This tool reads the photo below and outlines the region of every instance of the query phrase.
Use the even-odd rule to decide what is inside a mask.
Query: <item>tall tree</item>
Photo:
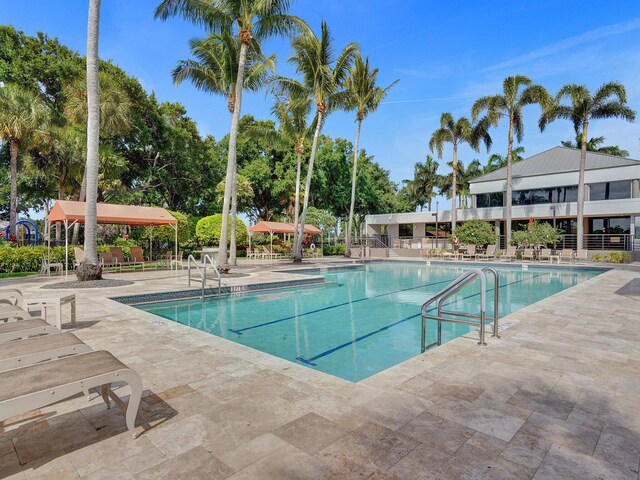
[[[86,166],[86,198],[85,217],[84,260],[76,270],[78,281],[98,280],[102,278],[102,270],[98,263],[97,248],[97,202],[99,151],[100,121],[100,97],[98,68],[99,64],[98,47],[99,34],[100,6],[101,0],[89,0],[87,40],[87,64],[86,68],[87,92],[87,143]]]
[[[345,239],[346,246],[345,256],[350,258],[351,240],[356,192],[358,149],[362,122],[368,115],[376,110],[383,101],[391,87],[396,84],[399,80],[393,82],[385,88],[376,85],[378,69],[370,67],[368,58],[364,59],[359,52],[355,58],[345,82],[345,89],[347,96],[347,109],[355,111],[356,115],[357,128],[355,141],[352,174],[351,199],[348,223]]]
[[[431,211],[432,200],[435,195],[433,190],[440,184],[441,178],[437,172],[439,164],[428,154],[424,163],[417,162],[414,167],[414,178],[406,182],[411,186],[409,187],[413,194],[416,205],[422,209],[425,204],[428,206],[428,210]]]
[[[503,155],[495,153],[489,157],[488,161],[483,170],[483,173],[489,173],[500,168],[503,168],[507,166],[507,158]],[[520,146],[512,149],[512,164],[516,163],[524,158],[522,155],[525,151],[524,147]]]
[[[440,122],[440,127],[432,133],[429,143],[429,147],[432,152],[437,151],[438,158],[442,158],[443,148],[446,143],[451,143],[453,148],[451,184],[451,197],[452,201],[451,220],[451,226],[452,236],[455,236],[455,232],[457,220],[457,208],[456,204],[458,179],[457,178],[458,163],[457,154],[458,146],[463,143],[467,143],[474,151],[479,151],[479,145],[482,140],[488,151],[491,145],[491,138],[487,132],[488,125],[487,121],[483,120],[474,125],[465,117],[461,117],[455,121],[450,113],[443,113]]]
[[[289,62],[295,65],[297,73],[302,76],[302,83],[296,80],[279,77],[275,80],[275,91],[288,92],[296,98],[306,97],[312,99],[316,106],[315,129],[307,173],[302,213],[299,225],[297,242],[294,246],[293,257],[294,262],[298,263],[302,261],[302,239],[308,206],[313,170],[318,144],[318,139],[324,120],[334,109],[346,106],[346,97],[345,92],[342,88],[357,52],[357,44],[351,43],[344,47],[336,57],[329,29],[326,23],[322,21],[320,39],[312,32],[294,39],[292,43],[294,54],[290,57]]]
[[[607,139],[603,136],[589,138],[587,145],[587,151],[622,157],[629,157],[629,152],[620,148],[619,146],[602,146]],[[561,141],[561,145],[568,148],[579,149],[581,148],[581,143],[582,139],[581,133],[577,133],[576,136],[575,143],[570,140],[568,141]]]
[[[20,147],[28,147],[30,142],[46,134],[49,121],[49,112],[44,102],[38,94],[14,84],[7,84],[0,87],[0,137],[9,144],[10,160],[10,233],[16,234],[16,228],[18,205],[17,182],[17,166]]]
[[[525,105],[538,104],[544,109],[550,102],[550,96],[544,87],[533,84],[531,79],[523,75],[508,76],[503,82],[503,92],[495,95],[482,97],[474,102],[472,109],[472,120],[476,121],[481,113],[486,111],[486,117],[491,125],[496,126],[501,118],[507,118],[509,123],[508,131],[506,190],[506,241],[509,242],[511,233],[512,213],[512,172],[513,154],[512,156],[514,133],[518,143],[522,141],[524,133],[522,110]]]
[[[249,46],[255,41],[259,44],[267,38],[274,36],[288,36],[300,30],[307,31],[306,24],[299,18],[289,15],[290,0],[228,0],[216,2],[197,0],[165,0],[157,7],[155,16],[164,20],[171,16],[179,15],[195,23],[206,26],[212,33],[219,33],[236,29],[240,46],[235,87],[235,107],[232,115],[225,186],[225,193],[222,212],[223,217],[218,264],[226,270],[228,260],[227,255],[229,213],[235,188],[236,156],[237,140],[246,65]]]
[[[627,100],[626,89],[621,83],[615,82],[604,83],[593,95],[586,85],[568,84],[563,86],[556,95],[554,103],[543,112],[539,122],[540,131],[543,131],[549,123],[559,118],[571,121],[577,135],[581,132],[581,154],[580,158],[577,203],[577,248],[582,250],[583,244],[584,197],[585,193],[584,175],[586,166],[586,158],[588,139],[588,130],[590,121],[611,118],[620,118],[631,122],[635,120],[635,112],[626,104]],[[569,104],[563,104],[563,100],[568,100]]]
[[[242,47],[240,41],[227,30],[219,34],[212,34],[202,39],[190,40],[191,53],[196,59],[181,60],[172,73],[175,85],[179,85],[185,80],[189,80],[199,89],[209,93],[226,96],[228,109],[232,116],[236,107],[236,84]],[[275,55],[265,58],[256,39],[252,39],[246,54],[244,81],[244,89],[250,91],[257,91],[264,85],[270,74],[275,73]],[[232,182],[231,218],[232,226],[231,231],[229,264],[236,265],[237,179]],[[237,162],[234,163],[233,179],[237,177]],[[227,182],[225,177],[225,186]]]

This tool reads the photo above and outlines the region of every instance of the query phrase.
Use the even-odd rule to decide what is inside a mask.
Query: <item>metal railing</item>
[[[188,286],[191,287],[191,265],[193,264],[198,272],[200,276],[201,286],[201,298],[205,297],[204,296],[204,291],[206,286],[207,274],[207,263],[210,263],[216,275],[218,282],[218,296],[222,295],[221,294],[221,277],[220,273],[211,257],[208,255],[204,255],[202,258],[202,269],[193,255],[189,255],[187,262],[188,262],[187,268],[188,280]]]
[[[440,291],[423,304],[421,311],[422,324],[421,350],[423,354],[429,348],[442,345],[442,322],[447,322],[463,324],[480,327],[479,337],[480,335],[479,345],[486,345],[485,338],[486,306],[486,272],[491,272],[494,276],[494,310],[492,336],[499,338],[498,329],[499,285],[499,275],[493,267],[485,267],[481,269],[471,269],[465,272],[446,287]],[[480,310],[478,314],[463,312],[457,312],[443,309],[444,302],[458,292],[476,280],[480,280]],[[426,346],[426,327],[427,319],[438,320],[437,339],[435,343]],[[429,307],[437,301],[437,315],[428,312]]]

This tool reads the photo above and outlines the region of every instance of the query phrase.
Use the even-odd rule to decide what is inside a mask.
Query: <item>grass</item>
[[[0,279],[7,278],[20,277],[24,277],[28,276],[37,275],[37,272],[11,272],[9,273],[0,273]]]

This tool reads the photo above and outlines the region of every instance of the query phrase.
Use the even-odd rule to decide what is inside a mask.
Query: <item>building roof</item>
[[[579,171],[580,150],[566,147],[558,146],[527,158],[513,164],[512,169],[512,177],[526,177]],[[635,165],[640,165],[639,161],[637,160],[588,151],[586,158],[586,170],[590,170]],[[506,180],[506,167],[504,167],[474,179],[470,183],[476,183],[500,180]]]
[[[97,223],[102,224],[116,224],[142,226],[153,226],[173,224],[177,224],[177,220],[163,208],[97,203]],[[85,223],[85,202],[57,200],[51,210],[48,217],[48,221],[52,223],[66,221],[81,223]]]

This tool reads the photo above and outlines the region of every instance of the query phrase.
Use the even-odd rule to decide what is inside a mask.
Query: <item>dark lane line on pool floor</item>
[[[240,336],[245,331],[267,326],[313,314],[332,309],[368,300],[379,298],[385,296],[403,292],[451,282],[456,279],[449,279],[447,280],[411,287],[408,288],[367,297],[361,298],[338,304],[329,306],[295,315],[290,316],[240,329],[226,329]]]
[[[314,362],[319,359],[329,355],[337,351],[352,345],[365,339],[413,319],[421,317],[421,312],[402,319],[356,338],[356,339],[349,341],[325,351],[308,359],[302,357],[298,357],[295,359],[309,366],[317,366]],[[529,279],[537,278],[544,275],[550,274],[547,272],[501,285],[498,287],[500,288],[519,283]],[[446,307],[459,301],[475,297],[480,295],[480,292],[478,292],[445,304]],[[437,307],[433,306],[428,312],[434,311]],[[487,292],[495,290],[492,286]]]

